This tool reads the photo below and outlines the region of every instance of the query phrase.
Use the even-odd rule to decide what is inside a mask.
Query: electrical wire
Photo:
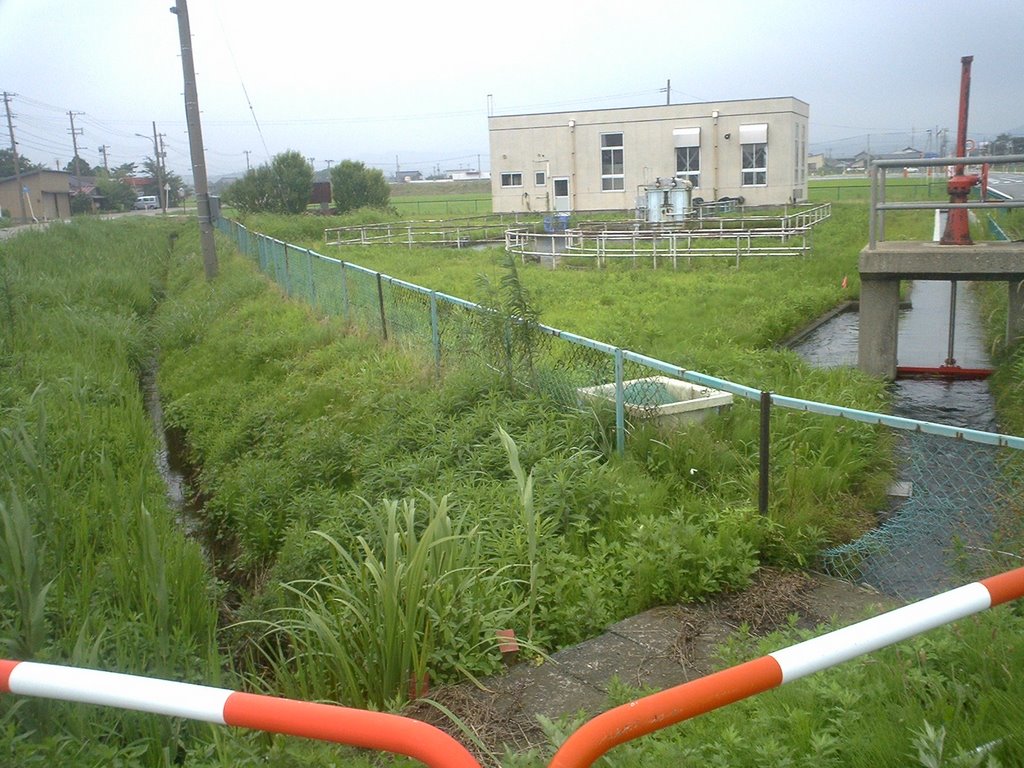
[[[264,136],[251,101],[234,54],[227,35],[226,29],[221,18],[216,1],[213,5],[213,9],[222,33],[223,40],[238,76],[241,87],[266,155],[268,162],[270,158],[270,153]]]

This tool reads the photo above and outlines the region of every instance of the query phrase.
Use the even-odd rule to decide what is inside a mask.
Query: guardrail
[[[460,248],[472,242],[501,242],[506,228],[527,222],[538,224],[541,215],[529,213],[500,213],[477,216],[469,216],[456,218],[393,222],[328,228],[324,230],[325,244],[337,246],[383,244],[412,246],[417,245],[428,245]]]
[[[885,241],[885,212],[901,210],[946,210],[997,207],[1002,209],[1015,208],[1024,208],[1024,201],[1001,200],[997,202],[980,200],[962,203],[942,202],[886,202],[887,168],[903,168],[909,165],[925,167],[947,166],[1010,165],[1024,162],[1024,154],[992,156],[897,159],[876,159],[871,161],[870,183],[869,230],[868,249],[874,250],[878,241]]]
[[[606,267],[611,261],[623,259],[652,259],[653,267],[657,268],[659,259],[670,261],[673,268],[677,268],[679,258],[708,257],[731,257],[739,267],[741,257],[790,256],[808,255],[811,249],[805,229],[773,229],[741,231],[731,230],[695,230],[656,232],[647,230],[619,231],[609,230],[590,232],[580,229],[571,229],[563,233],[538,233],[528,228],[515,228],[505,231],[505,250],[523,260],[549,261],[552,268],[557,267],[561,258],[592,259],[598,268]]]
[[[1024,597],[1024,567],[949,591],[844,628],[774,652],[765,656],[612,709],[590,720],[568,737],[549,764],[549,768],[585,768],[615,746],[752,696],[995,606]]]
[[[107,706],[302,737],[410,756],[433,768],[480,768],[479,762],[454,738],[427,723],[400,716],[131,675],[40,663],[0,660],[0,692]],[[801,678],[957,620],[1024,596],[1024,567],[954,589],[889,612],[612,709],[588,721],[568,737],[552,758],[548,768],[586,768],[615,746]]]
[[[678,268],[678,258],[731,256],[738,267],[742,256],[797,256],[810,254],[809,233],[814,226],[831,216],[831,204],[823,204],[776,215],[752,215],[748,214],[696,221],[691,225],[665,225],[653,227],[636,222],[628,229],[622,229],[622,222],[589,221],[581,223],[563,232],[541,233],[530,227],[511,227],[505,234],[505,250],[523,259],[540,260],[556,268],[561,258],[593,259],[598,268],[607,267],[609,260],[651,258],[656,269],[659,259],[671,261],[673,268]]]

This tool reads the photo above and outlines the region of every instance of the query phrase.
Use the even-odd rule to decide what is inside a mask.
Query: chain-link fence
[[[773,418],[811,419],[807,427],[824,432],[891,430],[895,441],[896,477],[888,508],[879,512],[879,525],[856,541],[821,553],[826,571],[843,579],[867,584],[896,597],[912,600],[963,581],[958,566],[967,567],[998,546],[998,535],[1007,517],[1019,516],[1024,487],[1024,439],[781,396],[692,371],[624,349],[536,323],[523,322],[512,315],[418,286],[384,274],[250,231],[235,222],[219,220],[219,227],[290,295],[394,344],[429,354],[438,375],[473,360],[510,379],[536,388],[570,407],[595,408],[615,424],[608,441],[621,454],[630,427],[654,420],[672,427],[730,407],[750,423],[760,422],[754,471],[758,487],[747,489],[756,506],[766,512],[769,490],[793,479],[771,477],[770,460]],[[827,477],[830,459],[819,457]],[[786,444],[774,446],[777,452],[789,450]],[[842,448],[850,441],[834,441]]]

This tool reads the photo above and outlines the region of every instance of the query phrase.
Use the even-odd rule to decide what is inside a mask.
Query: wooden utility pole
[[[166,153],[163,141],[165,134],[158,134],[159,142],[159,152],[161,172],[163,181],[158,192],[162,205],[163,212],[167,214],[169,191],[167,188],[169,185],[166,167]]]
[[[188,13],[186,0],[177,0],[171,12],[176,14],[178,22],[184,85],[184,98],[197,203],[197,215],[206,279],[211,280],[217,276],[218,268],[203,144]]]
[[[3,96],[14,164],[14,169],[20,205],[22,223],[28,223],[28,217],[25,202],[25,193],[22,182],[20,170],[20,166],[10,108],[10,99],[14,95],[4,91]]]
[[[105,172],[109,175],[109,171],[108,158],[107,153],[109,148],[105,145],[101,145],[98,150],[102,155],[103,159],[103,163]]]
[[[154,170],[156,177],[157,194],[158,200],[162,200],[164,178],[162,170],[161,157],[157,129],[154,121],[152,121],[153,142],[154,152]],[[162,211],[166,214],[166,208]]]
[[[77,136],[83,134],[83,129],[76,129],[74,123],[74,118],[76,114],[84,114],[80,112],[76,113],[69,110],[68,114],[70,121],[70,133],[72,137],[74,153],[73,157],[74,173],[75,177],[80,177],[80,170],[79,149],[77,143]]]

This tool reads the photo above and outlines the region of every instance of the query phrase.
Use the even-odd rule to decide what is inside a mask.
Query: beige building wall
[[[21,175],[21,184],[29,190],[25,205],[25,214],[28,220],[44,220],[67,219],[71,218],[69,176],[66,172],[42,170],[25,173]],[[0,180],[0,207],[4,215],[20,221],[22,215],[17,179],[12,177]]]
[[[806,166],[809,104],[791,97],[736,101],[490,117],[489,128],[493,211],[546,211],[559,209],[580,210],[629,210],[635,207],[639,186],[677,175],[676,145],[698,142],[700,173],[692,195],[709,201],[725,197],[743,197],[747,205],[771,205],[807,199]],[[766,133],[767,162],[762,183],[745,183],[742,165],[741,134],[748,138]],[[622,134],[622,189],[602,190],[602,135]],[[567,192],[569,199],[556,200],[556,191]]]

